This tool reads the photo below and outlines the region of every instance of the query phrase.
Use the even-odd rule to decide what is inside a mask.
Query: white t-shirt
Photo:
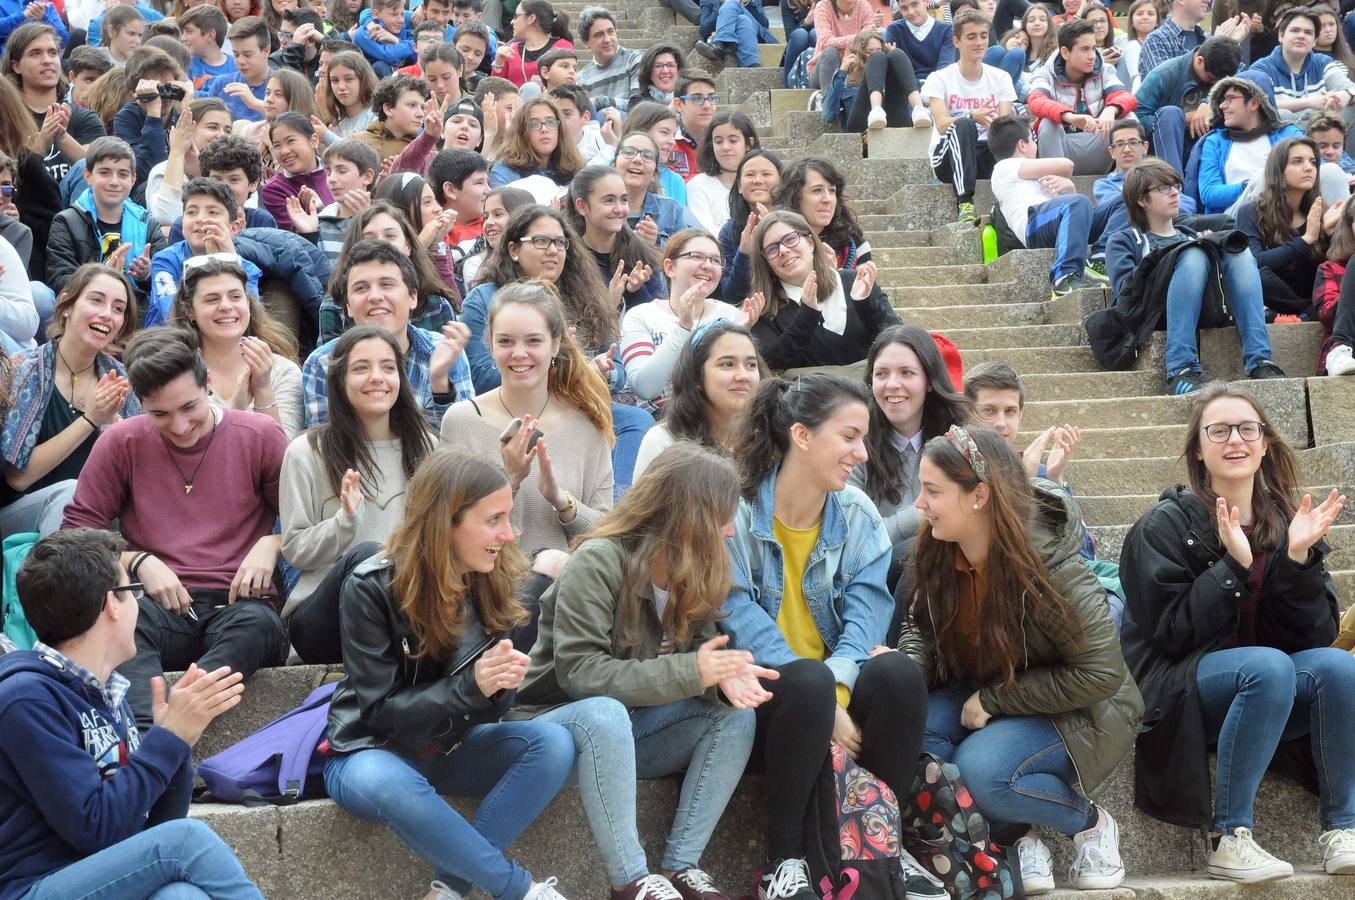
[[[1011,157],[996,163],[990,182],[997,201],[1008,224],[1017,238],[1025,245],[1029,208],[1046,202],[1052,195],[1047,194],[1038,180],[1021,178],[1019,172],[1022,163],[1026,161],[1023,157]]]
[[[1261,177],[1272,146],[1268,135],[1263,135],[1250,141],[1243,142],[1234,141],[1225,162],[1224,171],[1226,183],[1231,184],[1250,181],[1251,179]]]
[[[658,299],[633,306],[622,319],[620,351],[627,378],[639,398],[661,405],[662,399],[669,391],[672,370],[683,347],[690,339],[693,332],[679,326],[677,317],[666,300]],[[737,306],[707,298],[698,326],[720,319],[736,322],[741,312]]]
[[[996,67],[984,64],[979,80],[970,81],[961,76],[959,64],[955,63],[935,71],[926,78],[920,90],[923,101],[928,102],[934,98],[942,99],[946,104],[949,115],[953,117],[984,108],[997,109],[1002,102],[1015,103],[1016,93],[1010,76],[1004,71]],[[939,143],[941,136],[933,125],[928,151]],[[978,132],[980,141],[986,140],[986,129],[980,126]]]
[[[718,235],[722,227],[731,217],[729,198],[730,189],[723,184],[717,177],[700,172],[687,181],[688,203],[688,210],[707,231],[714,235]]]

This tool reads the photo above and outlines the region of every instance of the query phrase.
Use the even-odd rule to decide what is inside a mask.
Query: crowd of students
[[[1127,319],[1166,323],[1168,392],[1198,395],[1185,448],[1190,485],[1168,488],[1126,537],[1119,581],[1098,555],[1065,476],[1081,431],[1057,425],[1018,447],[1025,394],[1018,374],[999,362],[964,368],[951,342],[898,320],[839,168],[821,156],[784,162],[676,46],[620,47],[614,14],[592,6],[577,23],[592,60],[580,69],[568,20],[543,0],[485,9],[479,0],[176,3],[171,9],[37,0],[0,19],[0,449],[6,466],[0,537],[34,537],[14,587],[39,643],[0,661],[0,898],[64,897],[124,878],[129,896],[258,896],[224,844],[186,815],[193,745],[259,668],[288,661],[345,666],[330,712],[325,787],[346,811],[388,825],[435,870],[429,897],[559,898],[554,879],[513,862],[508,847],[564,785],[576,782],[616,900],[720,900],[700,858],[746,767],[773,778],[759,900],[811,899],[803,822],[830,741],[902,792],[923,749],[959,766],[981,811],[1001,828],[1029,894],[1053,890],[1052,853],[1033,827],[1071,838],[1075,888],[1113,889],[1125,876],[1113,812],[1089,799],[1137,742],[1138,805],[1157,818],[1214,832],[1209,874],[1244,883],[1291,874],[1253,836],[1252,800],[1281,740],[1317,773],[1325,870],[1355,874],[1355,736],[1336,714],[1355,694],[1355,659],[1335,647],[1338,609],[1321,542],[1346,500],[1301,496],[1293,453],[1252,397],[1205,384],[1195,332],[1226,306],[1251,378],[1277,378],[1265,323],[1311,317],[1329,324],[1325,372],[1355,374],[1355,282],[1342,278],[1355,244],[1343,110],[1355,97],[1337,13],[1303,8],[1201,30],[1201,0],[1134,4],[1125,41],[1100,3],[955,2],[935,17],[924,0],[784,2],[787,83],[815,84],[824,116],[851,130],[929,126],[931,165],[970,222],[978,180],[992,178],[998,223],[1011,246],[1054,247],[1054,296],[1101,280]],[[769,35],[760,3],[671,1],[703,29],[698,55],[752,66]],[[635,780],[679,773],[682,799],[662,859],[649,863],[638,838]],[[910,900],[940,900],[946,889],[904,852],[896,877]],[[438,794],[485,798],[470,822]],[[863,380],[809,370],[866,362]],[[1071,179],[1097,174],[1093,203]],[[1220,756],[1212,796],[1206,756]]]

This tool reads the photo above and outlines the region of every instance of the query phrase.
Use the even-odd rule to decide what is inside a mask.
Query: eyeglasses
[[[801,231],[791,231],[778,240],[766,245],[761,248],[762,255],[768,260],[772,260],[778,257],[783,249],[790,250],[796,247],[802,239],[809,237],[809,232]]]
[[[696,94],[682,95],[676,98],[686,103],[693,103],[699,106],[714,105],[719,104],[720,96],[717,92],[712,94]]]
[[[1117,152],[1136,148],[1146,143],[1140,139],[1128,139],[1114,142],[1110,145],[1111,149]]]
[[[675,70],[679,68],[677,62],[657,62],[653,64],[652,69],[658,70],[659,69],[668,70],[670,69]]]
[[[1230,438],[1232,433],[1235,429],[1241,439],[1248,442],[1254,442],[1260,439],[1265,429],[1264,424],[1258,421],[1245,421],[1237,424],[1221,423],[1214,423],[1203,427],[1202,430],[1210,441],[1217,444],[1226,443]]]
[[[638,157],[648,161],[657,163],[659,155],[657,151],[637,147],[630,145],[624,145],[617,150],[618,156],[625,159],[634,159]]]
[[[277,36],[280,42],[291,42],[295,33],[289,31],[278,31]]]
[[[1158,194],[1159,196],[1168,197],[1174,196],[1180,194],[1182,189],[1180,184],[1165,184],[1154,186],[1149,192]]]
[[[529,243],[537,250],[544,251],[551,247],[560,252],[567,251],[569,244],[567,238],[563,236],[555,237],[541,235],[523,236],[522,243]]]
[[[674,255],[674,259],[690,261],[697,265],[708,264],[715,267],[723,267],[723,259],[719,256],[705,254],[695,251],[688,251]]]
[[[188,257],[182,262],[182,269],[185,273],[204,266],[213,261],[231,263],[243,267],[242,259],[238,254],[230,252],[215,252]]]
[[[136,601],[145,596],[145,592],[143,583],[137,582],[124,585],[116,586],[110,589],[113,592],[122,593],[126,593],[129,599]]]
[[[539,132],[543,130],[554,131],[558,131],[561,123],[558,118],[553,118],[541,119],[533,118],[528,120],[528,127],[531,132]]]

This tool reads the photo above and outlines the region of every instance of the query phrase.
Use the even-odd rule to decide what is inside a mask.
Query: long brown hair
[[[615,508],[603,516],[574,546],[593,539],[619,539],[626,549],[620,600],[625,640],[634,645],[642,593],[649,586],[654,563],[661,558],[667,569],[670,598],[661,621],[664,637],[679,648],[689,643],[694,628],[716,619],[728,595],[732,581],[732,567],[721,529],[734,518],[739,498],[739,477],[734,465],[714,451],[692,442],[677,441],[658,455]]]
[[[1031,3],[1020,19],[1020,28],[1026,32],[1030,45],[1029,52],[1029,58],[1041,66],[1058,48],[1058,25],[1054,20],[1054,15],[1045,5],[1038,3]],[[1046,33],[1038,42],[1030,34],[1026,24],[1033,12],[1043,12],[1047,18],[1048,26]]]
[[[751,259],[751,292],[761,292],[766,302],[762,318],[770,321],[778,315],[782,307],[791,302],[786,296],[782,283],[761,251],[768,230],[775,224],[782,223],[807,236],[801,239],[809,242],[812,266],[817,276],[817,298],[821,303],[841,287],[841,281],[834,264],[828,261],[821,249],[822,241],[800,213],[787,210],[773,210],[761,219],[754,232]]]
[[[515,112],[506,129],[498,149],[498,161],[513,169],[520,171],[536,171],[543,168],[553,180],[568,182],[584,167],[585,163],[571,134],[564,124],[564,118],[555,100],[543,96],[524,102]],[[549,109],[550,117],[561,123],[557,128],[557,146],[543,165],[530,145],[528,124],[533,110],[543,106]]]
[[[1346,265],[1355,253],[1355,203],[1348,202],[1343,205],[1341,216],[1331,235],[1327,252],[1327,259],[1341,264]]]
[[[1293,221],[1296,215],[1307,216],[1315,199],[1321,194],[1317,178],[1312,186],[1302,197],[1297,210],[1291,207],[1285,177],[1289,154],[1295,146],[1304,146],[1312,152],[1316,167],[1321,166],[1321,155],[1314,140],[1305,136],[1282,139],[1272,147],[1265,162],[1263,187],[1256,200],[1258,224],[1263,240],[1271,247],[1282,246],[1292,239],[1295,233]],[[1321,239],[1309,252],[1320,254]]]
[[[868,28],[858,33],[851,42],[848,52],[853,55],[853,60],[845,67],[846,75],[846,83],[851,84],[859,84],[864,75],[866,59],[870,54],[867,49],[871,40],[877,41],[883,46],[887,46],[882,33],[878,30]]]
[[[50,341],[56,342],[64,335],[66,318],[71,308],[97,276],[106,276],[118,282],[126,293],[126,301],[123,326],[107,348],[111,351],[124,345],[136,329],[139,321],[136,291],[130,279],[122,272],[101,263],[85,263],[75,270],[56,302],[51,320],[46,333]]]
[[[570,333],[562,303],[554,285],[539,279],[527,279],[500,287],[493,296],[486,322],[486,338],[492,342],[494,320],[500,311],[507,305],[523,305],[537,310],[545,322],[551,338],[559,342],[559,350],[552,362],[548,377],[548,392],[581,412],[603,435],[609,447],[615,444],[609,387],[581,350]]]
[[[51,38],[58,53],[62,51],[64,42],[54,26],[45,21],[28,21],[12,31],[0,56],[0,68],[6,78],[22,89],[21,78],[14,70],[13,66],[20,61],[29,44],[44,36]],[[58,82],[56,88],[57,102],[63,102],[67,96],[69,84],[64,73],[64,66],[59,66]]]
[[[460,524],[468,508],[509,484],[502,468],[485,459],[444,447],[427,456],[407,484],[405,513],[400,524],[391,533],[384,549],[395,565],[390,587],[396,604],[408,620],[419,645],[415,658],[444,659],[456,649],[466,628],[467,602],[475,602],[486,633],[503,633],[529,617],[515,595],[515,587],[527,564],[515,541],[503,545],[491,574],[467,570],[450,551],[453,529]],[[441,548],[441,552],[430,552],[430,548]]]
[[[38,128],[16,84],[10,78],[0,78],[0,151],[14,160],[17,167],[21,167],[27,155],[31,153],[31,142],[38,133]],[[19,171],[16,167],[16,184]]]
[[[355,74],[359,83],[360,95],[364,109],[370,106],[372,96],[376,89],[378,80],[369,62],[357,51],[340,51],[330,60],[326,76],[317,87],[315,95],[323,120],[331,126],[347,118],[347,112],[334,97],[329,85],[329,74],[336,67],[347,69]],[[338,6],[344,3],[340,0]]]
[[[296,361],[298,352],[297,341],[288,328],[273,316],[256,297],[248,292],[248,278],[241,264],[225,260],[210,259],[185,271],[173,298],[169,324],[197,333],[200,329],[191,314],[198,284],[205,278],[218,275],[229,275],[237,278],[246,292],[250,319],[244,335],[262,339],[274,354]]]
[[[1295,455],[1281,434],[1275,429],[1258,402],[1252,395],[1220,383],[1209,385],[1201,392],[1190,417],[1184,455],[1191,492],[1205,504],[1211,515],[1219,497],[1211,487],[1211,479],[1201,456],[1205,413],[1214,400],[1237,399],[1251,406],[1262,425],[1266,452],[1254,477],[1252,503],[1254,527],[1248,540],[1254,551],[1272,551],[1286,542],[1289,523],[1298,507],[1298,475]]]
[[[959,485],[965,493],[973,492],[981,482],[989,486],[993,533],[985,568],[986,586],[976,617],[978,633],[958,634],[957,621],[968,596],[963,574],[955,566],[956,544],[934,538],[924,519],[910,563],[916,575],[916,592],[910,604],[914,625],[936,648],[937,670],[943,681],[961,680],[980,686],[1013,684],[1017,671],[1025,666],[1024,624],[1027,618],[1062,643],[1079,643],[1079,624],[1071,605],[1056,591],[1042,559],[1028,537],[1035,506],[1032,489],[1021,461],[996,432],[977,427],[964,429],[986,462],[986,475],[981,479],[966,457],[945,435],[933,438],[923,447],[924,458],[939,468],[945,478]]]

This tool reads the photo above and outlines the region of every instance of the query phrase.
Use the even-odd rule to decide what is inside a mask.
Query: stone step
[[[1181,455],[1182,446],[1160,457],[1114,458],[1101,459],[1084,458],[1081,445],[1065,470],[1065,478],[1079,494],[1109,495],[1142,494],[1149,486],[1182,483],[1188,479]],[[1355,445],[1329,445],[1296,451],[1300,483],[1317,498],[1319,490],[1323,495],[1334,485],[1342,485],[1341,490],[1346,493],[1351,470],[1349,463],[1355,452]],[[1349,503],[1337,523],[1355,524],[1355,503]],[[1097,520],[1095,524],[1118,524],[1120,520]]]
[[[1107,399],[1136,396],[1152,396],[1164,394],[1165,386],[1160,373],[1145,371],[1119,372],[1094,371],[1048,374],[1022,374],[1021,379],[1028,397],[1045,400],[1068,399]],[[1024,373],[1029,369],[1020,369]]]
[[[1009,288],[1005,285],[980,285],[961,287],[939,287],[902,289],[890,292],[897,304],[901,294],[927,291],[939,294],[969,291],[976,295],[982,290],[982,295],[970,297],[974,300],[982,300],[990,297],[1003,298],[977,305],[944,305],[925,307],[896,306],[896,311],[902,321],[920,326],[927,330],[948,333],[949,329],[962,327],[983,328],[1041,325],[1047,321],[1044,303],[1006,302]]]
[[[1021,347],[973,348],[962,350],[962,357],[966,370],[979,363],[992,361],[1005,363],[1021,374],[1023,382],[1030,384],[1029,379],[1043,375],[1074,374],[1087,374],[1099,377],[1122,373],[1110,373],[1102,370],[1089,346],[1077,346],[1025,348]],[[1038,396],[1032,389],[1029,395]]]
[[[1345,377],[1314,377],[1307,380],[1310,407],[1315,443],[1319,445],[1355,442],[1355,378]],[[1299,372],[1310,372],[1314,369],[1295,369],[1288,371]],[[1354,466],[1347,472],[1355,472]]]
[[[878,234],[868,237],[871,243],[873,260],[882,267],[916,270],[925,273],[938,269],[965,268],[971,265],[980,265],[978,254],[969,254],[966,250],[947,247],[919,246],[891,246],[877,244],[876,240],[898,240],[910,233],[897,232],[892,234]]]
[[[1082,347],[1086,341],[1080,325],[1059,324],[1016,327],[986,328],[964,328],[948,329],[944,334],[965,354],[972,348],[1003,350],[1010,347],[1024,347],[1033,348]]]
[[[1080,425],[1082,438],[1074,464],[1079,460],[1120,460],[1141,457],[1155,457],[1179,455],[1185,441],[1185,425],[1149,425],[1134,427],[1088,427]],[[1043,431],[1032,426],[1019,433],[1017,440],[1019,446],[1025,447]]]
[[[966,292],[974,286],[989,284],[988,271],[982,263],[975,263],[952,265],[910,265],[884,266],[872,247],[872,258],[878,264],[877,281],[884,288],[891,291],[903,288],[929,288],[929,295],[932,299],[926,306],[959,305],[968,302]],[[942,292],[946,288],[957,289],[952,293]],[[896,254],[888,258],[892,261],[898,258]]]

